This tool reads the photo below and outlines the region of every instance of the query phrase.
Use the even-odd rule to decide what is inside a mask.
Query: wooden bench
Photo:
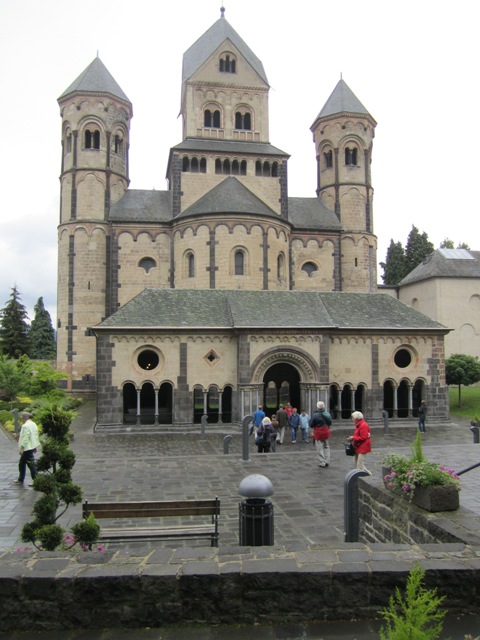
[[[92,513],[96,519],[125,520],[144,519],[137,525],[128,522],[119,526],[109,526],[101,528],[100,539],[111,542],[127,542],[141,539],[148,540],[171,539],[177,538],[197,540],[206,538],[210,539],[212,547],[218,547],[218,522],[220,511],[220,500],[216,497],[208,500],[186,500],[131,502],[102,502],[92,503],[85,501],[82,506],[83,517],[87,518]],[[178,520],[174,525],[162,520],[174,517]],[[161,518],[161,522],[155,523],[151,522],[151,518]],[[201,522],[200,519],[209,516],[210,522]]]

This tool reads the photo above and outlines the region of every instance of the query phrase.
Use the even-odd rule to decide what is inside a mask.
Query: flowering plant
[[[421,434],[417,432],[417,436],[412,445],[412,452],[410,457],[398,454],[391,453],[386,454],[383,459],[383,465],[390,468],[390,472],[383,477],[386,487],[393,489],[398,489],[412,496],[416,486],[422,486],[455,485],[460,491],[460,480],[454,469],[450,469],[439,464],[427,460],[422,451],[421,442]]]

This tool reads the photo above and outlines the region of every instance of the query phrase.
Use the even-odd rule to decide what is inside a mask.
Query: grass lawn
[[[460,416],[472,419],[476,417],[480,420],[480,387],[475,387],[471,386],[467,387],[461,387],[461,407],[458,406],[458,387],[452,387],[449,387],[450,409],[451,416]]]

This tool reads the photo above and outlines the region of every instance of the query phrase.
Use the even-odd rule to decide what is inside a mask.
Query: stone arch
[[[317,382],[319,379],[319,369],[315,360],[306,352],[298,348],[286,347],[274,347],[266,351],[257,357],[252,364],[251,369],[251,381],[255,384],[259,384],[263,382],[264,375],[271,366],[282,363],[288,364],[294,367],[298,371],[301,382]]]

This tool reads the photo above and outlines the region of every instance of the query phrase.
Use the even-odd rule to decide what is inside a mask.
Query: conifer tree
[[[424,232],[420,234],[419,230],[413,225],[408,237],[405,252],[407,275],[429,255],[434,252],[434,246],[428,239],[428,235]]]
[[[380,265],[384,271],[382,278],[385,285],[396,285],[407,274],[405,253],[401,242],[394,242],[392,238],[389,248],[388,248],[385,262],[381,262]]]
[[[43,297],[40,297],[37,302],[34,308],[34,317],[31,323],[29,334],[29,351],[31,359],[53,360],[56,356],[56,352],[55,333],[52,325],[50,313],[44,307]]]
[[[6,302],[6,306],[0,311],[1,343],[1,348],[4,355],[11,358],[18,358],[23,355],[28,353],[28,331],[29,327],[27,321],[28,315],[25,307],[20,300],[20,295],[15,284],[10,295],[10,300]]]

